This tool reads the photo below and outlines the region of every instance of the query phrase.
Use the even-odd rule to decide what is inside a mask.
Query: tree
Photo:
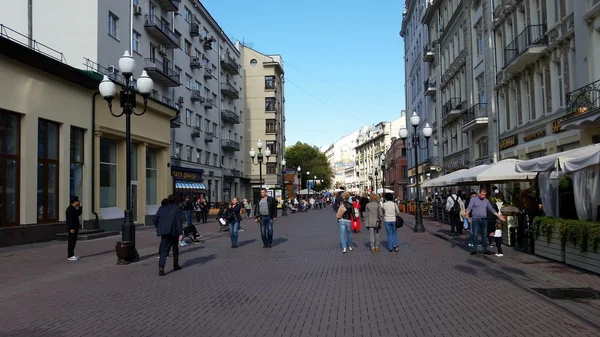
[[[331,186],[334,177],[334,173],[325,154],[316,147],[305,143],[298,142],[295,144],[286,148],[286,152],[285,156],[286,162],[286,166],[296,169],[299,165],[301,167],[302,179],[301,177],[302,188],[306,188],[306,180],[313,180],[316,174],[318,180],[322,179],[323,183],[317,190],[328,188]],[[306,172],[310,172],[310,176],[307,176]]]

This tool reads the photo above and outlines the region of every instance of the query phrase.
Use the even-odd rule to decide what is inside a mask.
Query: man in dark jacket
[[[173,252],[173,269],[176,271],[182,269],[179,265],[179,259],[178,238],[182,233],[181,208],[177,205],[175,195],[168,196],[168,205],[161,206],[154,217],[153,222],[157,230],[157,236],[161,237],[160,247],[159,272],[159,276],[165,276],[164,268],[168,254],[172,248]]]
[[[80,227],[79,217],[82,213],[82,209],[81,204],[77,196],[72,196],[70,202],[71,203],[68,207],[66,211],[66,218],[68,233],[68,260],[73,261],[79,260],[79,257],[74,254],[74,250],[76,245],[78,232]]]
[[[344,200],[342,196],[342,192],[338,192],[338,193],[335,199],[334,204],[334,211],[338,212],[337,211],[340,205]]]
[[[255,221],[260,224],[261,237],[263,242],[263,248],[271,248],[273,239],[273,222],[277,220],[277,201],[273,198],[267,195],[267,190],[263,187],[260,192],[261,197],[258,202],[255,202],[254,209]]]

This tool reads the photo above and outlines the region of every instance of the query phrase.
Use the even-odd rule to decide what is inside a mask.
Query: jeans
[[[474,245],[474,232],[472,224],[470,226],[467,219],[465,217],[463,221],[463,222],[467,224],[467,228],[469,228],[469,237],[468,242],[471,246]],[[464,227],[464,224],[463,225]]]
[[[343,219],[339,219],[338,222],[340,230],[340,238],[341,246],[343,249],[348,248],[352,246],[352,242],[351,221],[349,220]]]
[[[379,247],[379,229],[378,229],[371,227],[367,229],[369,230],[369,236],[371,249],[374,249]]]
[[[393,221],[389,221],[391,222],[386,221],[385,223],[387,239],[387,246],[388,250],[393,250],[393,248],[398,246],[397,237],[397,232],[396,223]]]
[[[192,211],[190,210],[186,210],[184,211],[185,213],[186,220],[189,226],[190,225],[192,224]]]
[[[273,221],[271,218],[262,216],[260,218],[260,227],[261,237],[264,245],[268,245],[272,244],[273,238]]]
[[[238,231],[240,226],[240,222],[236,222],[238,221],[231,223],[229,223],[229,230],[231,242],[232,246],[237,246],[238,242]]]
[[[472,218],[472,227],[474,234],[473,251],[477,251],[478,245],[478,234],[481,233],[482,241],[482,252],[486,252],[488,249],[488,240],[486,236],[487,230],[487,218],[476,219]]]

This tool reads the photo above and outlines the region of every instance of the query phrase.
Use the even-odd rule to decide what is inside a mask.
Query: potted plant
[[[496,203],[498,210],[501,210],[503,205],[503,200],[497,197],[493,197],[493,196],[489,199],[491,203],[492,202]]]
[[[564,233],[565,223],[565,219],[550,217],[536,217],[533,222],[533,231],[535,243],[535,255],[541,256],[553,260],[561,262],[565,262],[565,237]]]
[[[561,228],[560,232],[561,240],[563,244],[565,253],[565,262],[570,265],[600,274],[600,253],[598,253],[598,249],[600,242],[600,223],[591,221],[573,220],[564,220],[564,224]]]

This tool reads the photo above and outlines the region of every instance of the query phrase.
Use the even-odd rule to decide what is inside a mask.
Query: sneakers
[[[76,261],[80,259],[78,256],[71,256],[73,257],[69,257],[68,260],[71,261]]]
[[[502,257],[505,255],[501,254],[494,254],[498,257]]]
[[[346,253],[347,249],[346,251],[346,248],[343,248],[342,251],[342,253]]]
[[[352,246],[349,246],[348,249],[350,251],[354,250],[353,249]]]
[[[469,243],[468,246],[471,247],[474,245],[471,243]]]
[[[187,246],[188,244],[184,241],[180,241],[180,246],[183,247]]]

